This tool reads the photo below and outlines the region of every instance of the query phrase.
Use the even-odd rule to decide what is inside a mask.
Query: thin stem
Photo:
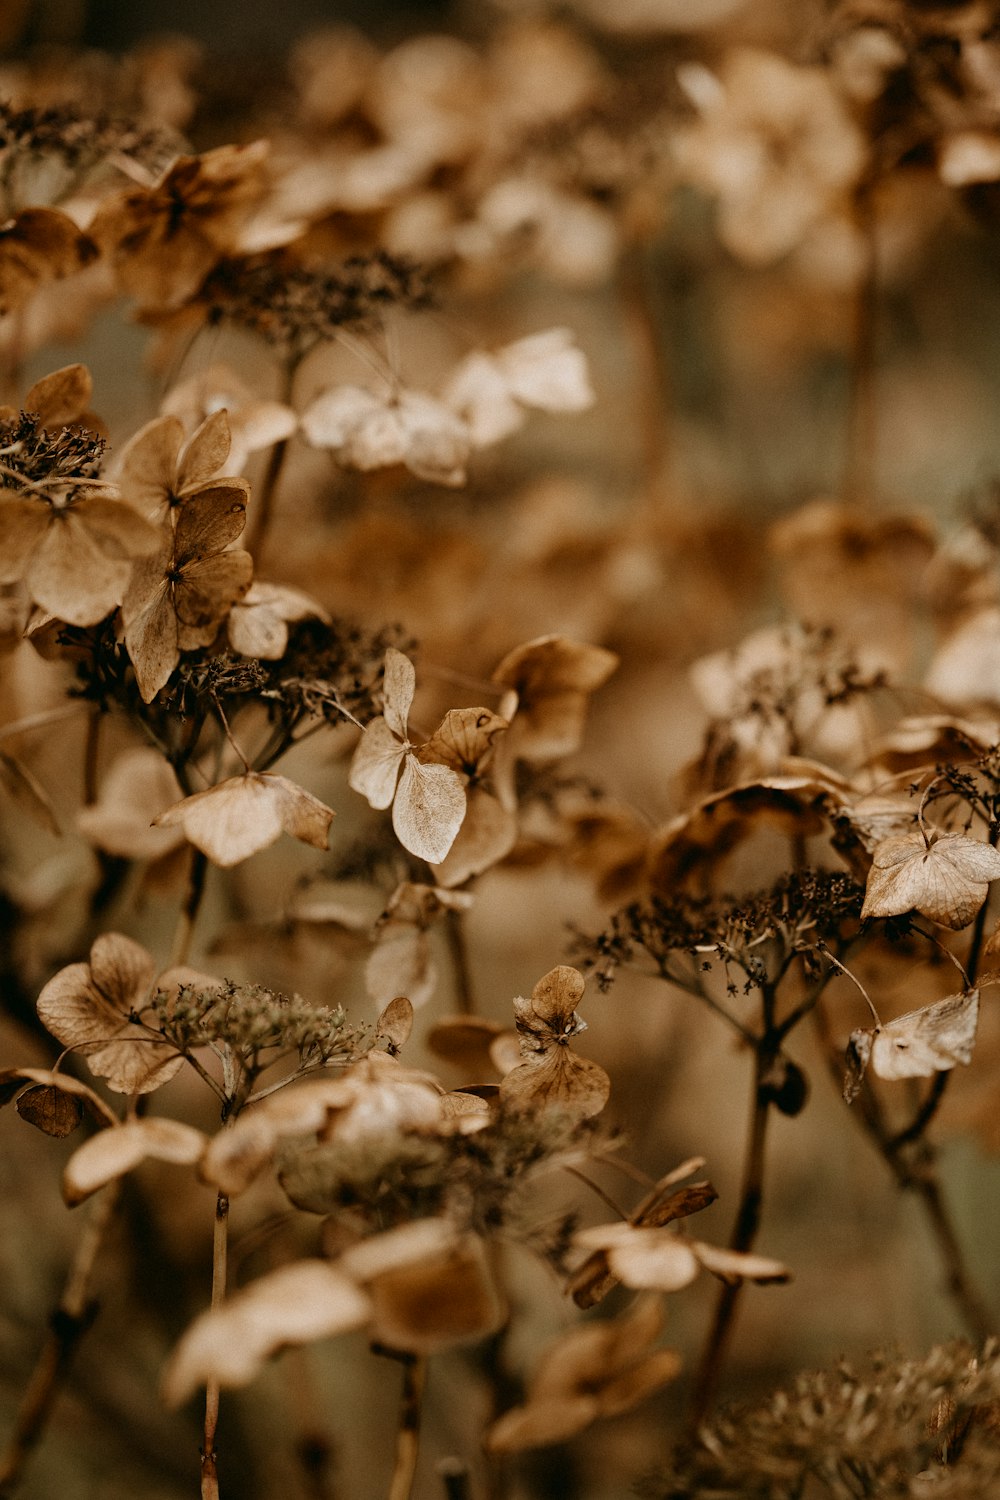
[[[113,1181],[100,1192],[76,1250],[64,1290],[51,1318],[49,1333],[28,1382],[5,1455],[0,1463],[0,1494],[11,1494],[27,1460],[39,1441],[61,1387],[68,1374],[75,1349],[97,1314],[99,1304],[90,1296],[90,1284],[94,1266],[117,1208],[121,1189],[120,1181]]]
[[[203,899],[208,865],[207,857],[199,850],[193,849],[186,894],[178,920],[171,957],[171,965],[183,965],[188,961],[195,923]]]
[[[97,779],[100,745],[100,732],[103,719],[103,711],[96,705],[92,710],[88,720],[84,751],[83,784],[83,805],[87,807],[93,806],[97,801]]]
[[[255,519],[252,537],[246,544],[256,564],[263,552],[274,513],[274,507],[278,485],[289,449],[289,438],[283,438],[273,445],[264,474],[256,496]],[[285,362],[282,385],[278,399],[288,405],[291,400],[298,360],[294,357]]]
[[[403,1368],[403,1384],[395,1463],[387,1500],[410,1500],[412,1492],[419,1452],[419,1440],[423,1393],[426,1376],[426,1356],[399,1355]]]
[[[762,1205],[766,1139],[771,1100],[765,1082],[774,1056],[769,1039],[766,1035],[757,1046],[749,1131],[737,1217],[729,1242],[729,1249],[740,1252],[752,1250],[759,1229]],[[689,1420],[691,1431],[695,1430],[707,1414],[714,1397],[733,1332],[736,1314],[744,1282],[724,1284],[718,1296],[712,1324],[695,1381]]]
[[[473,1016],[477,1014],[472,982],[471,966],[469,962],[468,947],[462,912],[450,908],[446,913],[445,926],[452,962],[457,1007],[460,1014]]]
[[[598,1185],[577,1168],[564,1164],[562,1170],[575,1177],[583,1183],[597,1196],[601,1199],[616,1217],[624,1222],[628,1222],[628,1217],[614,1200]]]
[[[219,1412],[220,1387],[218,1381],[212,1380],[206,1386],[206,1397],[203,1444],[201,1458],[201,1500],[219,1500],[219,1492],[215,1443]],[[227,1274],[229,1206],[229,1198],[220,1192],[217,1196],[213,1237],[213,1261],[211,1305],[214,1310],[225,1297]]]
[[[856,290],[850,373],[850,408],[844,493],[847,500],[856,503],[871,499],[874,492],[877,451],[877,429],[875,387],[876,347],[876,329],[878,302],[878,274],[874,212],[869,188],[862,184],[856,196],[856,217],[865,245],[865,264]]]
[[[667,483],[669,454],[667,414],[671,404],[670,378],[664,351],[664,341],[660,318],[654,302],[647,247],[640,243],[630,248],[621,262],[621,291],[625,323],[630,337],[637,369],[637,406],[640,421],[646,508],[652,516],[658,514],[663,504]]]

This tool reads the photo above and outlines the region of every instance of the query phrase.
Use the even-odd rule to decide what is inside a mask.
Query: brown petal
[[[207,481],[222,468],[229,456],[231,444],[231,436],[228,412],[223,409],[210,413],[196,430],[180,454],[177,467],[179,492],[186,493]]]
[[[136,432],[123,449],[121,457],[121,484],[124,492],[149,518],[162,519],[170,497],[175,490],[178,452],[184,436],[183,426],[176,416],[163,416],[154,419]]]
[[[149,703],[169,679],[180,658],[177,620],[167,581],[161,574],[154,595],[146,597],[145,607],[130,619],[126,613],[125,645],[133,665],[140,694],[144,702]],[[126,598],[126,611],[130,601]]]
[[[249,500],[249,483],[243,479],[233,478],[218,481],[186,496],[178,511],[175,536],[177,565],[183,567],[196,559],[209,557],[221,551],[243,533],[246,522],[246,511]]]
[[[252,580],[253,564],[251,554],[242,550],[234,550],[186,564],[181,578],[174,587],[174,602],[178,623],[178,642],[183,651],[211,643],[220,623],[230,608],[245,594]]]
[[[498,864],[513,848],[517,840],[518,822],[514,813],[503,807],[496,797],[482,786],[476,785],[467,789],[466,797],[467,805],[466,816],[445,859],[434,866],[435,879],[447,889],[456,886]]]
[[[48,1088],[56,1089],[83,1101],[95,1119],[102,1125],[116,1126],[120,1123],[117,1116],[94,1090],[81,1081],[69,1075],[52,1070],[27,1067],[0,1070],[0,1107],[17,1097],[23,1088],[25,1081]]]
[[[90,495],[75,504],[73,509],[76,516],[84,525],[95,543],[112,556],[143,556],[154,552],[161,543],[161,532],[128,504],[121,500],[104,495]]]
[[[44,377],[31,386],[24,398],[23,409],[38,415],[42,428],[56,428],[66,426],[77,421],[88,410],[92,394],[92,376],[85,365],[77,363],[62,368]]]
[[[448,765],[457,772],[471,777],[491,750],[496,736],[508,728],[508,721],[486,708],[453,709],[447,713],[435,733],[419,747],[417,753],[422,762]]]
[[[610,1093],[610,1080],[604,1069],[591,1060],[577,1057],[566,1047],[553,1046],[551,1050],[523,1063],[504,1076],[500,1085],[500,1100],[505,1106],[519,1110],[549,1109],[561,1112],[579,1121],[594,1116],[604,1108]]]
[[[83,1106],[80,1100],[62,1090],[50,1085],[34,1085],[18,1094],[15,1106],[18,1115],[43,1133],[55,1138],[64,1138],[73,1133],[83,1121]]]

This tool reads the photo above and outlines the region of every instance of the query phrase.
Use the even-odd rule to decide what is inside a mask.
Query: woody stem
[[[187,887],[175,934],[171,958],[171,965],[185,964],[188,960],[194,927],[204,894],[208,863],[207,858],[200,850],[193,849]]]
[[[461,911],[450,909],[446,913],[445,926],[452,962],[456,1001],[459,1012],[464,1015],[476,1015],[476,1009],[465,929]]]
[[[426,1375],[426,1357],[411,1354],[399,1355],[403,1368],[403,1386],[401,1400],[399,1429],[397,1435],[395,1464],[388,1494],[388,1500],[410,1500],[419,1452],[419,1440],[423,1393]]]
[[[256,495],[255,520],[251,537],[247,543],[256,567],[263,552],[274,513],[274,506],[278,485],[288,452],[290,439],[284,438],[273,445],[264,474]],[[278,397],[283,403],[290,403],[298,360],[291,359],[284,366],[282,387]]]
[[[203,1446],[201,1456],[201,1500],[219,1500],[219,1491],[215,1442],[219,1411],[220,1388],[218,1381],[210,1381],[206,1388]],[[225,1295],[227,1275],[229,1198],[220,1192],[217,1196],[213,1237],[213,1265],[211,1303],[213,1310],[221,1303]]]
[[[48,1335],[27,1385],[4,1457],[0,1462],[0,1496],[11,1494],[27,1460],[39,1441],[77,1346],[96,1316],[98,1305],[90,1294],[90,1282],[96,1260],[114,1216],[120,1196],[120,1181],[114,1181],[101,1191],[77,1248],[63,1293],[51,1317]]]

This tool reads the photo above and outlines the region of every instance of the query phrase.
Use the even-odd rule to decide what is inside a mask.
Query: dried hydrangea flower
[[[876,1028],[858,1029],[851,1034],[847,1051],[847,1072],[844,1088],[845,1101],[851,1103],[860,1090],[863,1077],[869,1065],[877,1076],[890,1080],[914,1077],[928,1077],[971,1062],[979,1015],[979,989],[973,989],[917,1009]]]
[[[247,593],[254,568],[250,554],[242,549],[226,550],[244,529],[248,488],[246,481],[231,480],[194,491],[176,508],[176,524],[167,528],[160,549],[137,566],[122,607],[126,644],[143,701],[150,702],[169,679],[182,653],[212,644],[231,607]]]
[[[476,352],[464,359],[451,375],[440,398],[467,424],[474,447],[483,447],[500,441],[523,425],[525,407],[551,412],[580,412],[592,406],[595,398],[589,379],[585,355],[574,345],[572,332],[564,328],[554,328],[518,340],[490,354]]]
[[[916,910],[945,928],[960,929],[968,925],[986,901],[990,882],[1000,877],[1000,852],[992,845],[963,833],[919,829],[882,840],[875,848],[861,917],[888,917]]]
[[[677,1376],[682,1364],[676,1351],[654,1349],[664,1322],[659,1297],[642,1297],[621,1317],[569,1329],[546,1346],[528,1386],[527,1401],[506,1411],[489,1429],[485,1441],[488,1451],[495,1453],[517,1452],[568,1440],[601,1418],[615,1416],[630,1410]]]
[[[403,846],[416,856],[435,864],[443,860],[452,846],[466,812],[466,796],[462,779],[449,765],[423,764],[418,760],[408,736],[407,720],[415,689],[415,673],[411,662],[402,652],[390,647],[385,656],[384,713],[368,723],[353,757],[348,784],[363,795],[374,809],[393,808],[392,825]]]
[[[23,399],[32,406],[19,414],[6,407],[0,411],[0,584],[23,581],[32,600],[49,614],[72,625],[85,626],[97,623],[122,601],[133,574],[133,560],[155,550],[158,534],[139,513],[119,498],[117,489],[99,477],[105,441],[97,432],[77,425],[85,415],[91,392],[90,374],[82,365],[71,365],[37,382]]]
[[[133,188],[102,204],[89,229],[115,267],[122,287],[146,306],[171,307],[193,294],[220,257],[237,249],[241,232],[265,193],[264,163],[270,148],[265,140],[243,145],[226,145],[197,156],[180,156],[151,188]]]
[[[472,445],[468,426],[445,404],[419,391],[391,387],[380,395],[350,384],[331,389],[317,397],[301,415],[302,433],[314,446],[332,449],[344,466],[365,470],[402,464],[418,477],[451,486],[461,486],[466,479],[465,465]]]
[[[600,1113],[609,1098],[610,1080],[604,1069],[591,1060],[575,1056],[568,1043],[587,1027],[575,1010],[586,986],[583,976],[574,968],[561,964],[537,981],[530,998],[518,997],[514,999],[515,1019],[523,1062],[504,1076],[500,1086],[500,1101],[517,1109],[556,1109],[581,1120]]]
[[[137,1020],[149,1003],[156,973],[153,957],[134,940],[117,933],[104,933],[93,942],[88,963],[75,963],[60,970],[43,988],[36,1005],[43,1024],[63,1045],[84,1053],[91,1071],[116,1092],[133,1094],[150,1092],[170,1080],[183,1065],[183,1057],[167,1042],[159,1041]],[[174,970],[162,975],[159,984],[164,987],[181,980],[188,971]]]

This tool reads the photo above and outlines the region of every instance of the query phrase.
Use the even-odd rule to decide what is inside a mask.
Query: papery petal
[[[466,794],[462,779],[450,768],[436,765],[422,766],[412,754],[408,753],[393,803],[392,825],[400,841],[409,852],[431,863],[439,863],[447,856],[466,814]]]

